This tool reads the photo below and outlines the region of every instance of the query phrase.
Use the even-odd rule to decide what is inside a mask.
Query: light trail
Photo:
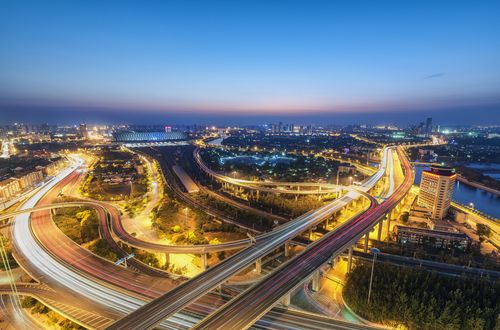
[[[324,206],[303,215],[281,226],[270,232],[260,235],[257,239],[257,243],[241,251],[188,281],[180,285],[158,298],[113,324],[107,329],[148,329],[153,327],[163,320],[173,315],[186,306],[212,290],[238,272],[257,260],[264,255],[282,245],[287,241],[324,220],[334,212],[340,209],[372,188],[385,175],[387,163],[391,148],[385,148],[384,157],[376,174],[369,178],[358,188],[360,192],[351,191],[342,197]]]

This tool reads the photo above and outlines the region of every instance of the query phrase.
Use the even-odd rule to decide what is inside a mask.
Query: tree
[[[400,220],[404,223],[406,223],[404,224],[408,223],[409,217],[409,212],[406,211],[404,212],[400,215]]]
[[[343,291],[343,295],[346,302],[355,312],[371,321],[382,323],[391,326],[403,325],[410,329],[497,329],[500,325],[500,306],[497,301],[500,294],[500,283],[484,279],[462,278],[451,278],[419,269],[402,267],[386,264],[377,265],[374,271],[372,293],[373,300],[371,304],[366,303],[368,284],[371,273],[371,264],[364,263],[356,267],[349,275]]]
[[[90,210],[85,210],[80,212],[79,212],[75,214],[76,218],[80,221],[80,226],[82,227],[92,214]]]
[[[479,239],[482,243],[485,239],[485,237],[490,237],[491,235],[491,230],[489,226],[482,224],[477,224],[477,234],[479,237]]]

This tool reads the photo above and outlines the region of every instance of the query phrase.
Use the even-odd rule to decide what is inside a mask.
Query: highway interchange
[[[147,293],[154,297],[150,288],[152,284],[147,281],[146,288],[137,286],[129,279],[139,277],[137,273],[112,265],[86,251],[75,243],[64,241],[59,244],[60,246],[71,247],[66,255],[69,259],[64,263],[59,259],[63,257],[61,254],[54,256],[54,251],[46,251],[53,243],[51,235],[58,236],[56,231],[47,236],[41,235],[44,230],[36,231],[36,224],[40,222],[41,227],[47,225],[54,226],[47,213],[42,217],[33,216],[33,231],[30,227],[30,219],[28,213],[17,216],[12,229],[14,240],[23,244],[15,244],[15,253],[21,264],[34,278],[53,283],[56,289],[63,287],[70,292],[76,291],[78,295],[86,298],[90,301],[98,299],[98,303],[103,311],[112,311],[111,314],[123,314],[135,309],[144,302],[137,298],[138,291],[142,294],[141,299]],[[69,184],[70,180],[75,180],[76,170],[83,163],[79,162],[62,172],[22,206],[23,209],[32,208],[49,192],[59,184]],[[120,288],[127,288],[135,293],[133,297],[125,295],[119,290],[111,290],[106,286],[102,286],[101,281],[113,284]],[[179,319],[169,318],[170,323],[186,326],[194,324],[197,320],[183,318]],[[169,283],[170,285],[161,285],[163,292],[173,285]],[[39,241],[42,237],[49,237],[43,244]],[[45,222],[41,222],[37,219],[45,219]],[[111,267],[113,276],[109,276]],[[57,249],[60,254],[63,249]],[[89,274],[93,275],[89,281]],[[89,302],[89,309],[93,308]],[[89,266],[88,261],[92,261]]]
[[[38,209],[30,218],[30,213],[16,214],[11,230],[14,243],[14,253],[21,266],[34,278],[54,291],[65,292],[59,298],[70,305],[78,302],[78,308],[92,313],[98,310],[101,318],[98,328],[106,326],[110,329],[146,329],[158,326],[169,329],[183,329],[191,327],[198,323],[199,328],[275,328],[325,329],[325,324],[358,329],[363,326],[345,324],[326,317],[317,319],[285,309],[273,308],[280,299],[310,277],[312,273],[335,255],[339,255],[354,244],[396,205],[411,185],[412,179],[411,169],[401,148],[397,149],[398,157],[404,166],[405,180],[399,187],[394,188],[393,171],[393,148],[386,148],[379,170],[359,186],[354,187],[360,191],[352,191],[318,209],[307,213],[257,237],[254,243],[249,239],[212,246],[169,246],[136,240],[123,229],[118,209],[109,204],[91,201],[83,202],[95,207],[101,220],[101,236],[114,243],[113,247],[119,256],[125,254],[113,238],[121,240],[130,245],[153,251],[171,253],[205,253],[230,249],[243,250],[189,280],[183,282],[134,260],[130,269],[124,269],[98,257],[73,242],[59,231],[51,219],[49,211]],[[370,205],[352,219],[312,244],[307,249],[241,295],[231,299],[235,292],[224,299],[211,291],[227,281],[232,276],[286,243],[301,233],[323,221],[336,212],[359,198],[368,198]],[[71,166],[60,173],[22,205],[21,209],[26,212],[37,207],[49,207],[60,189],[66,185],[75,183],[82,175],[78,170],[83,164],[81,159],[76,158]],[[386,174],[389,179],[389,198],[377,207],[377,201],[367,194]],[[268,293],[265,297],[258,297],[260,289]]]

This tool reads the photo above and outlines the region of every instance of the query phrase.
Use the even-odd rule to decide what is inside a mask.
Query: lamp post
[[[187,223],[188,213],[188,209],[186,206],[185,211],[184,226],[185,230],[186,229]]]
[[[371,248],[370,251],[371,254],[373,254],[373,257],[371,275],[369,284],[369,288],[367,301],[368,305],[370,302],[370,298],[371,294],[373,277],[374,271],[374,267],[378,252],[379,254],[380,252],[381,251],[377,248]]]

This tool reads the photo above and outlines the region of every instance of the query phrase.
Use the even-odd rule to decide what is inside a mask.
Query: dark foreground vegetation
[[[398,267],[386,264],[379,264],[375,266],[370,304],[367,304],[367,300],[371,269],[371,264],[363,263],[356,267],[349,276],[343,291],[345,302],[359,315],[371,321],[386,324],[391,326],[404,325],[410,329],[500,329],[500,283],[491,282],[487,279],[475,280],[468,278],[450,278],[418,269]]]

